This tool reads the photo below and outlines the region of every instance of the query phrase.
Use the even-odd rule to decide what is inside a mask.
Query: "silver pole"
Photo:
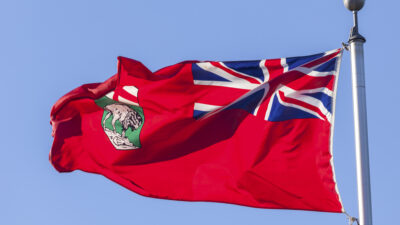
[[[364,54],[363,45],[366,41],[364,37],[358,33],[358,25],[357,12],[363,7],[365,0],[344,0],[344,3],[347,8],[353,12],[354,25],[351,31],[349,42],[350,46],[351,58],[352,82],[353,102],[354,121],[355,133],[355,146],[356,158],[357,180],[358,197],[359,217],[360,225],[372,225],[372,208],[371,199],[370,176],[369,161],[368,142],[367,119],[366,102],[365,85]]]

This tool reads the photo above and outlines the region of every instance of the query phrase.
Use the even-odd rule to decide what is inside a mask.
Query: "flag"
[[[333,166],[332,150],[335,92],[342,48],[326,52],[307,56],[261,60],[220,62],[216,61],[186,61],[152,72],[138,61],[122,57],[118,57],[118,73],[102,83],[85,84],[71,91],[57,101],[51,111],[51,122],[54,140],[50,154],[50,162],[60,172],[79,170],[102,175],[143,196],[173,200],[221,202],[261,208],[294,209],[333,212],[342,212],[343,208],[337,188]]]

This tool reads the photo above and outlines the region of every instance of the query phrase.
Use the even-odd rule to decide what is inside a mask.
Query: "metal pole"
[[[363,7],[365,0],[344,0],[344,3],[347,8],[353,12],[354,25],[351,31],[349,42],[350,46],[351,58],[352,82],[353,102],[354,121],[355,133],[355,142],[356,162],[357,176],[359,219],[360,225],[372,225],[372,212],[370,180],[369,160],[368,143],[367,118],[366,104],[364,62],[364,56],[363,45],[366,41],[364,37],[358,33],[358,25],[357,12]]]

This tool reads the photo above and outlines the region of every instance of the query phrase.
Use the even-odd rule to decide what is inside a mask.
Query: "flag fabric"
[[[333,167],[332,146],[335,92],[342,48],[314,55],[263,60],[223,62],[211,61],[186,61],[152,72],[138,61],[122,57],[118,57],[118,73],[103,83],[86,84],[75,89],[58,100],[52,108],[51,119],[54,140],[50,154],[50,162],[60,172],[79,170],[103,175],[117,183],[141,195],[157,198],[190,201],[205,201],[229,203],[262,208],[295,209],[334,212],[342,212],[343,208],[337,188]]]

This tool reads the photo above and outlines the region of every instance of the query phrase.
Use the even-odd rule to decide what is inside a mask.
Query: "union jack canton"
[[[242,109],[267,121],[283,121],[295,119],[317,118],[332,123],[334,93],[342,49],[337,49],[328,52],[306,56],[253,61],[217,62],[212,61],[193,63],[192,68],[193,79],[196,86],[207,90],[207,94],[203,95],[197,99],[194,105],[193,117],[197,119],[206,118],[222,110],[237,109]]]

